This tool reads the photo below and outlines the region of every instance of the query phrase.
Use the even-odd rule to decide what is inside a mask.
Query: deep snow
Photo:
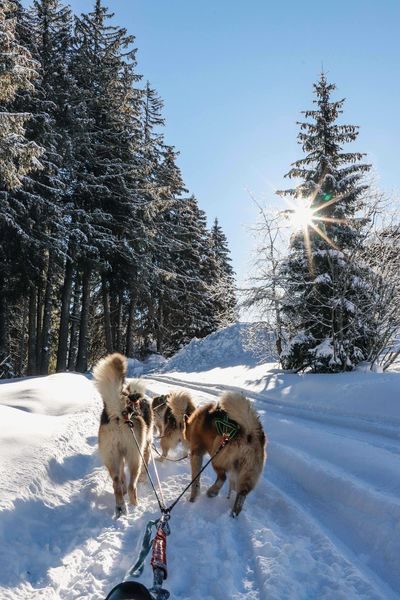
[[[243,389],[254,402],[269,438],[268,457],[264,475],[237,520],[231,520],[224,488],[219,498],[209,499],[203,494],[214,475],[209,468],[202,480],[202,496],[194,506],[184,499],[174,510],[168,542],[169,575],[165,585],[175,600],[313,600],[392,599],[400,597],[400,504],[399,499],[400,485],[400,374],[353,373],[340,375],[296,375],[284,373],[271,363],[259,364],[255,358],[239,365],[240,345],[230,343],[236,334],[226,329],[223,334],[211,336],[201,345],[203,372],[191,350],[192,369],[183,350],[170,366],[171,372],[145,376],[150,396],[181,385],[190,389],[199,404],[216,398],[223,389]],[[157,506],[148,483],[139,485],[140,506],[116,522],[112,517],[114,504],[111,481],[99,462],[95,446],[101,402],[91,382],[79,375],[67,374],[0,384],[0,566],[0,599],[103,599],[110,588],[122,578],[136,555],[146,522],[158,515]],[[189,480],[188,461],[157,464],[167,500],[172,501]],[[225,366],[214,368],[213,357],[223,354]],[[148,564],[141,580],[148,585],[152,579]],[[229,367],[229,352],[235,354]]]

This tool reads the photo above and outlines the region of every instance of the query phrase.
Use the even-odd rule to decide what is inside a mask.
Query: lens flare
[[[291,229],[295,232],[303,232],[305,248],[308,259],[310,273],[314,272],[312,256],[312,237],[316,234],[332,247],[337,250],[339,249],[327,233],[326,224],[347,224],[347,220],[329,216],[320,212],[341,200],[342,196],[329,193],[323,193],[320,197],[320,201],[316,204],[316,198],[321,191],[319,185],[312,196],[306,197],[299,195],[293,199],[287,201],[289,208],[281,212],[288,218]]]
[[[301,201],[293,206],[288,212],[290,225],[294,231],[305,230],[312,225],[315,212],[311,207],[309,201]]]

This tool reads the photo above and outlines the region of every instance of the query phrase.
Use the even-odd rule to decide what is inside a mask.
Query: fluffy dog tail
[[[168,397],[167,404],[170,408],[178,424],[182,428],[184,424],[185,415],[190,416],[194,412],[195,408],[193,401],[189,392],[184,390],[180,391],[172,391]]]
[[[93,369],[93,373],[96,385],[99,392],[107,409],[109,416],[115,415],[119,415],[121,411],[121,396],[122,386],[127,370],[127,361],[126,357],[118,353],[114,353],[105,357],[98,362]]]
[[[146,386],[144,382],[142,380],[138,379],[128,379],[127,382],[127,386],[129,394],[139,394],[139,395],[144,397],[145,395],[146,390]]]
[[[257,414],[250,402],[245,396],[239,393],[227,391],[221,397],[219,403],[221,407],[228,415],[228,417],[240,425],[246,434],[249,434],[260,429],[260,422]]]

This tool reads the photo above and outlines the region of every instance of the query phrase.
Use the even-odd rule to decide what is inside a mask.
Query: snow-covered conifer
[[[354,259],[355,251],[360,243],[360,232],[363,222],[357,216],[363,205],[363,199],[367,189],[362,176],[371,168],[362,162],[363,154],[345,150],[344,145],[355,140],[359,134],[357,126],[337,124],[345,100],[334,101],[330,99],[336,85],[329,83],[323,72],[314,87],[316,108],[303,113],[307,120],[300,123],[299,142],[307,156],[294,163],[287,176],[301,181],[297,187],[279,193],[289,199],[290,210],[302,226],[292,236],[289,255],[282,268],[284,295],[282,309],[286,324],[288,343],[281,356],[283,366],[292,369],[310,368],[316,371],[332,372],[351,369],[366,357],[373,333],[360,308],[364,303],[365,295],[370,293],[362,268]]]
[[[21,8],[19,3],[6,0],[0,4],[0,235],[2,242],[0,249],[0,355],[1,373],[7,375],[12,372],[9,341],[9,312],[10,304],[15,298],[15,293],[11,295],[12,287],[10,278],[16,269],[18,252],[18,240],[28,234],[21,223],[26,217],[26,209],[14,196],[14,192],[22,187],[25,176],[32,170],[41,168],[40,158],[44,149],[27,137],[26,126],[30,116],[26,109],[18,110],[15,105],[17,95],[23,92],[30,93],[34,91],[34,83],[38,75],[38,64],[33,58],[28,48],[21,43],[18,36],[18,12]]]
[[[211,286],[211,291],[214,302],[214,309],[217,315],[218,325],[222,327],[229,325],[237,320],[236,305],[235,281],[234,272],[231,263],[230,253],[226,236],[216,217],[210,233],[210,240],[211,250],[215,259],[216,269]]]

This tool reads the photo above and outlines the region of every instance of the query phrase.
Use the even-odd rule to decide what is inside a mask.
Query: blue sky
[[[107,4],[115,14],[114,20],[136,36],[138,70],[158,91],[165,101],[166,140],[181,152],[179,162],[186,184],[197,197],[211,222],[217,215],[228,237],[239,282],[243,282],[249,267],[254,242],[247,228],[255,221],[256,211],[249,195],[249,189],[259,201],[273,201],[275,190],[287,185],[283,179],[291,163],[303,155],[296,141],[300,111],[311,107],[313,82],[317,79],[322,65],[330,80],[337,84],[337,98],[346,97],[343,121],[361,126],[359,139],[352,147],[367,153],[377,172],[380,186],[386,190],[399,189],[400,147],[400,47],[399,42],[400,0],[339,0],[322,2],[318,0],[280,0],[110,0]],[[76,13],[88,10],[94,3],[84,0],[73,0],[70,4]]]

